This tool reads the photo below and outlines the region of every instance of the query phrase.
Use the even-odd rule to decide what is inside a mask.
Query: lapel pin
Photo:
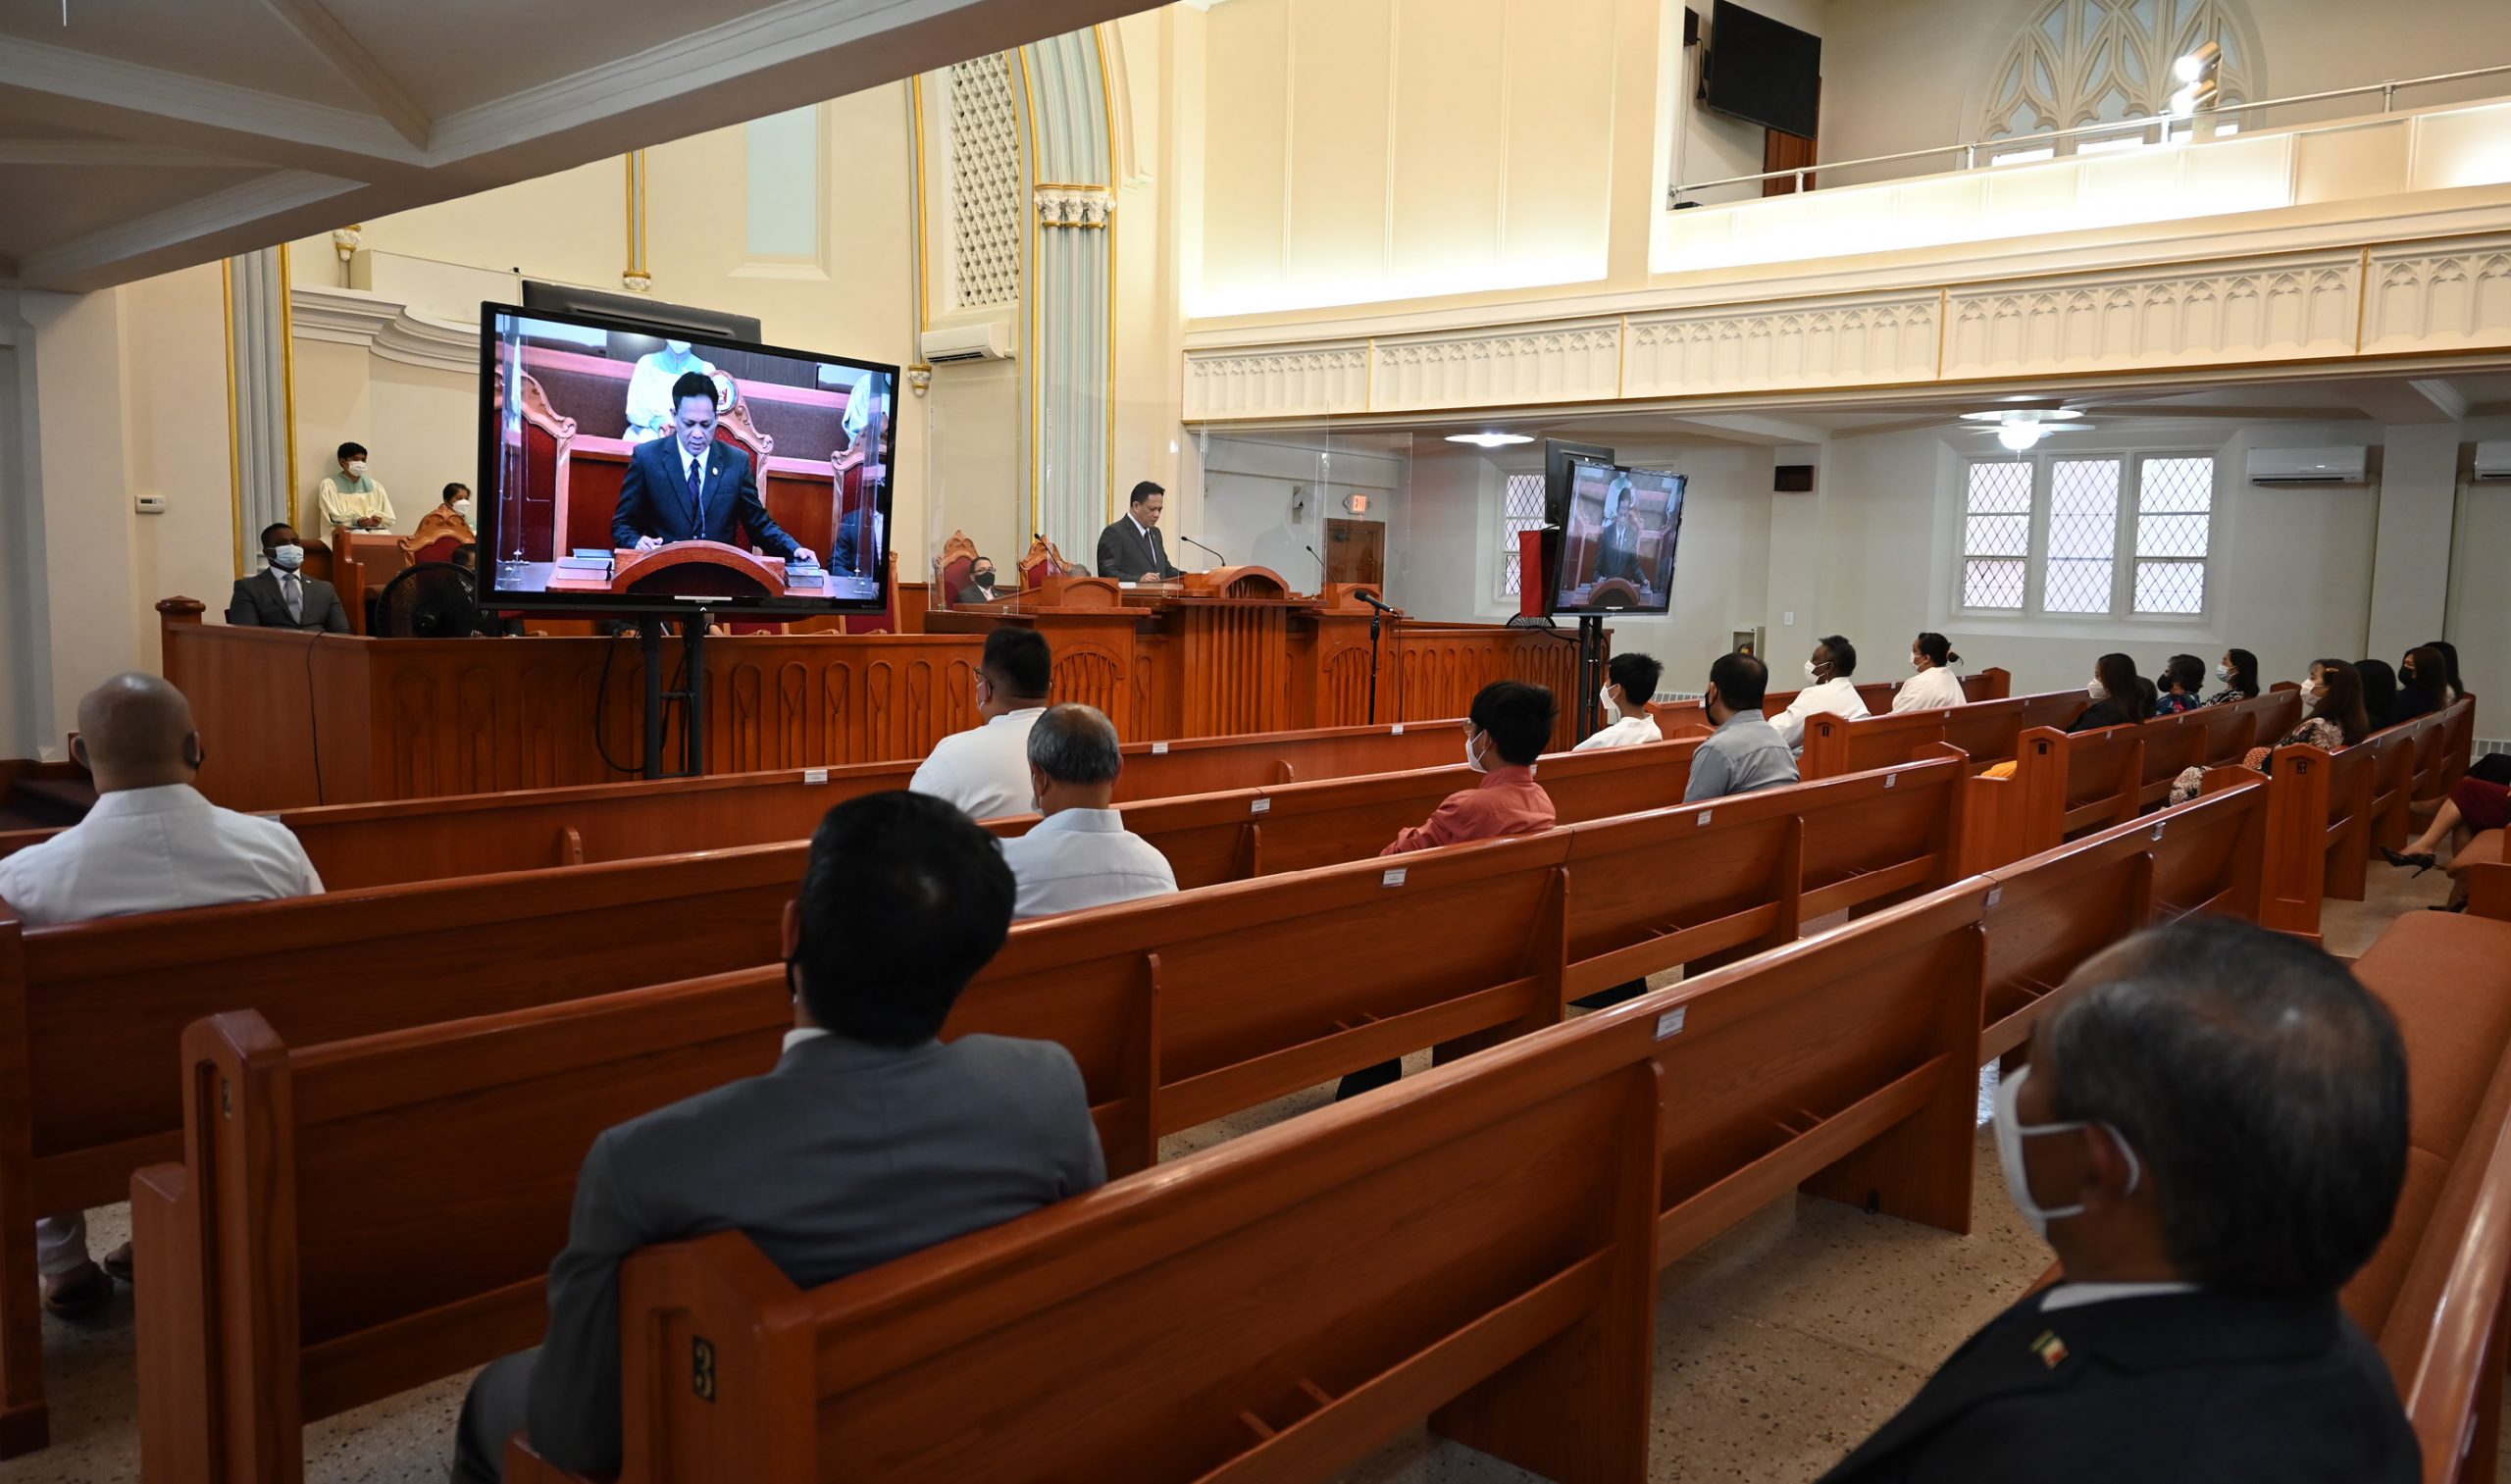
[[[2044,1366],[2053,1369],[2063,1363],[2070,1354],[2065,1342],[2052,1331],[2044,1331],[2031,1343],[2030,1350],[2042,1359]]]

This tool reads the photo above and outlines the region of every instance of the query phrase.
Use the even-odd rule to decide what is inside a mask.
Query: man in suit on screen
[[[612,523],[615,546],[642,551],[670,542],[698,539],[752,545],[794,562],[815,563],[815,554],[799,544],[773,521],[762,502],[753,463],[746,451],[715,440],[718,406],[712,378],[691,371],[672,385],[674,414],[669,436],[639,445],[629,464]],[[749,537],[746,544],[738,537],[744,529]]]

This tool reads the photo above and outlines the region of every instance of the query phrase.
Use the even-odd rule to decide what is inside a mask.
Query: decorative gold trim
[[[234,569],[236,578],[246,577],[242,498],[234,323],[233,258],[221,259],[223,321],[226,349],[226,383],[231,481],[231,522],[232,530]]]
[[[1117,272],[1117,236],[1113,227],[1120,184],[1112,76],[1108,67],[1105,31],[1110,23],[1102,23],[1091,27],[1100,67],[1100,81],[1105,120],[1107,216],[1103,228],[1107,230],[1105,267],[1106,355],[1104,390],[1106,434],[1102,453],[1103,510],[1109,523],[1116,518],[1115,489],[1119,475],[1115,469],[1118,371],[1117,298],[1121,281]]]
[[[300,497],[297,456],[297,417],[293,353],[292,269],[289,243],[282,242],[279,247],[280,299],[287,482],[285,510],[292,521]]]
[[[2357,325],[2354,339],[2354,352],[2359,355],[2363,352],[2367,326],[2368,304],[2372,291],[2369,271],[2373,246],[2367,243],[2362,249],[2359,263],[2357,291],[2358,309]]]
[[[1949,333],[1949,285],[1941,285],[1939,289],[1938,322],[1938,341],[1934,372],[1935,379],[1942,379]]]
[[[915,74],[907,79],[910,113],[911,147],[910,181],[916,254],[917,357],[921,358],[921,334],[930,329],[932,317],[932,284],[930,271],[927,156],[923,99],[926,74]]]
[[[1026,289],[1029,300],[1031,334],[1028,350],[1032,420],[1032,442],[1028,452],[1031,477],[1032,534],[1043,533],[1043,325],[1044,230],[1033,205],[1030,211],[1030,266]],[[1021,80],[1032,201],[1036,188],[1035,175],[1039,169],[1037,104],[1026,45],[1015,49]]]
[[[651,275],[647,257],[645,150],[640,149],[624,154],[623,227],[626,263],[621,274],[623,285],[640,292],[650,288]]]

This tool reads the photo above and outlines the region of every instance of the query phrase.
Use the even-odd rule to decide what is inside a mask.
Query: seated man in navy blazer
[[[683,374],[672,386],[674,413],[668,436],[639,445],[627,468],[613,521],[614,545],[643,551],[669,542],[698,539],[752,545],[791,561],[814,563],[817,557],[778,527],[763,505],[753,465],[746,451],[715,440],[718,407],[713,380],[702,372]],[[743,528],[749,534],[746,544],[738,537]]]
[[[2338,1292],[2383,1243],[2408,1163],[2408,1075],[2400,1035],[2386,1009],[2337,961],[2306,943],[2229,918],[2192,915],[2106,949],[2075,972],[2069,1002],[2037,1024],[2027,1060],[1999,1084],[1995,1144],[2014,1203],[2063,1259],[2064,1281],[2010,1307],[1957,1351],[1905,1408],[1822,1479],[1822,1484],[2124,1484],[2127,1481],[2274,1481],[2278,1484],[2413,1484],[2423,1477],[2418,1445],[2381,1353],[2339,1306]]]

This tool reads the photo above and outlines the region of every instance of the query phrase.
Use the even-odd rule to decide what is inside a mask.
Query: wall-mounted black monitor
[[[496,610],[741,612],[790,618],[816,612],[881,612],[887,607],[894,423],[898,367],[845,356],[688,334],[676,325],[489,303],[482,306],[477,533],[482,607]]]
[[[1716,0],[1704,76],[1705,103],[1709,108],[1790,134],[1811,137],[1818,135],[1821,38],[1746,9],[1730,0]]]

